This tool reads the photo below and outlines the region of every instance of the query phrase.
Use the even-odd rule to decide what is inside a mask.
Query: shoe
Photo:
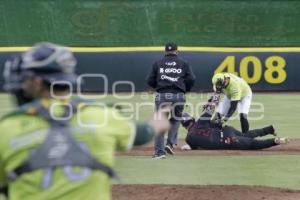
[[[173,155],[175,154],[174,150],[172,146],[173,145],[168,145],[168,143],[165,147],[165,150],[168,154]]]
[[[188,144],[184,144],[186,145],[181,146],[181,150],[186,151],[192,150],[191,149],[191,148]]]
[[[277,136],[277,133],[276,133],[274,128],[273,125],[269,125],[271,126],[268,126],[264,128],[263,129],[264,133],[267,134],[274,135],[272,136]]]
[[[270,134],[274,136],[277,136],[277,133],[274,131],[276,131],[272,125],[271,124],[270,129],[271,129]]]
[[[162,154],[163,155],[156,155],[156,154],[152,156],[152,159],[157,159],[155,160],[164,159],[166,158],[166,155]]]
[[[284,144],[286,144],[290,142],[291,141],[287,138],[275,138],[274,142],[279,145]]]

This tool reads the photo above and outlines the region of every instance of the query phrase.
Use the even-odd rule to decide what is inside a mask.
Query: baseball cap
[[[176,46],[178,45],[172,42],[168,43],[165,45],[165,51],[169,52],[167,51],[173,51],[177,50],[178,47]]]

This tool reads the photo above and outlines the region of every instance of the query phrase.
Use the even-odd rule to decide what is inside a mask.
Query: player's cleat
[[[192,150],[191,149],[191,148],[188,144],[184,144],[186,145],[181,146],[181,150],[186,151]]]
[[[174,150],[172,146],[167,144],[165,147],[165,150],[168,154],[173,155],[175,154]]]
[[[270,134],[274,136],[277,136],[277,133],[276,133],[274,128],[271,124],[270,129]]]
[[[167,156],[163,154],[161,155],[156,155],[156,154],[152,156],[152,159],[157,160],[161,159],[165,159],[166,157]]]
[[[291,141],[287,138],[275,138],[275,140],[274,140],[276,144],[280,144],[278,145],[282,144],[286,144],[290,142]]]
[[[269,125],[271,126],[264,127],[263,130],[263,134],[260,135],[263,136],[270,134],[269,135],[277,136],[276,130],[274,129],[273,125]]]

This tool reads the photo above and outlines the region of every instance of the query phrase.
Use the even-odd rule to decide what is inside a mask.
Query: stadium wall
[[[189,62],[197,78],[194,92],[212,91],[211,80],[212,75],[216,72],[230,72],[238,75],[245,79],[251,86],[254,91],[300,91],[300,70],[299,66],[300,60],[300,48],[234,48],[192,47],[180,47],[180,54],[185,60]],[[152,66],[153,62],[159,59],[163,56],[163,47],[125,47],[123,48],[72,48],[78,60],[77,72],[81,75],[77,83],[82,86],[76,90],[80,91],[87,92],[109,92],[116,91],[118,92],[143,91],[147,90],[145,79]],[[10,55],[20,51],[26,50],[28,48],[0,48],[0,70],[3,71],[4,62]],[[2,76],[0,79],[0,85],[4,85]]]

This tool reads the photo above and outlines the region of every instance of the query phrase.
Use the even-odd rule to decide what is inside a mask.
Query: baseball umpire
[[[189,65],[184,61],[177,56],[178,52],[176,43],[167,43],[165,46],[165,56],[161,59],[153,64],[151,71],[147,78],[147,82],[149,86],[156,90],[157,94],[155,100],[156,110],[166,105],[171,105],[172,109],[170,121],[171,127],[168,134],[167,142],[165,146],[164,140],[164,136],[160,135],[155,138],[155,152],[153,158],[158,159],[165,158],[166,152],[172,155],[174,154],[173,146],[177,144],[177,139],[178,131],[180,124],[180,119],[184,108],[185,100],[185,92],[190,91],[194,83],[195,77]]]
[[[252,97],[252,91],[250,87],[245,80],[232,74],[228,73],[218,73],[213,76],[212,80],[213,88],[216,93],[224,93],[225,95],[218,107],[216,115],[214,116],[215,120],[225,122],[232,116],[238,106],[238,108],[240,117],[241,129],[244,134],[249,130],[249,123],[247,117],[250,109]]]
[[[106,200],[111,199],[110,188],[110,178],[118,177],[113,169],[114,163],[114,150],[127,150],[133,145],[141,145],[151,140],[155,134],[159,134],[166,131],[170,125],[167,118],[162,110],[157,111],[149,121],[141,124],[134,124],[124,119],[116,110],[100,105],[96,102],[85,102],[79,99],[69,97],[71,86],[67,83],[75,84],[77,77],[75,73],[76,59],[67,48],[49,43],[40,43],[21,55],[20,68],[17,79],[11,79],[5,76],[6,83],[5,88],[14,94],[15,88],[23,90],[24,97],[34,98],[31,102],[23,105],[13,112],[8,114],[0,119],[1,140],[0,145],[0,187],[8,186],[9,200],[48,200],[52,199],[61,200],[69,199]],[[7,65],[4,76],[11,75],[13,65]]]
[[[185,140],[188,145],[184,145],[181,149],[187,150],[191,149],[193,150],[202,149],[215,150],[219,149],[236,150],[255,150],[268,148],[277,145],[282,144],[286,144],[289,140],[286,138],[275,138],[260,140],[254,139],[257,137],[261,137],[269,134],[276,136],[273,126],[269,126],[259,129],[251,130],[243,133],[230,126],[224,126],[224,127],[220,124],[215,124],[210,120],[213,113],[215,109],[216,104],[215,99],[218,99],[218,97],[213,96],[208,104],[204,105],[204,112],[201,116],[197,121],[187,113],[183,113],[183,119],[182,124],[188,131],[187,135]]]

